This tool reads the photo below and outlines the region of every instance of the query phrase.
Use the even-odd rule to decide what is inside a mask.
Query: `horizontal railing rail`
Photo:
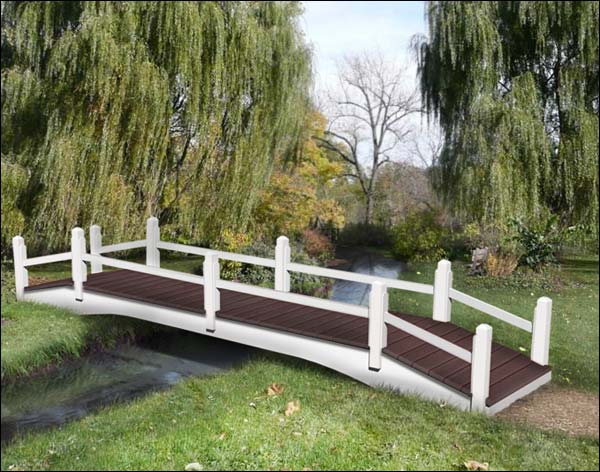
[[[218,288],[281,301],[307,306],[314,308],[319,308],[364,318],[368,318],[369,314],[368,308],[363,306],[330,300],[306,295],[287,292],[280,292],[272,289],[219,279],[216,284]]]
[[[376,281],[385,284],[388,288],[392,288],[409,291],[433,295],[434,287],[430,285],[381,277],[365,274],[355,273],[334,269],[296,263],[288,263],[287,269],[293,271],[318,276],[366,284],[371,284]]]
[[[151,275],[202,285],[204,284],[204,278],[201,276],[173,270],[148,266],[143,264],[102,256],[87,254],[83,254],[82,259],[85,262],[94,262],[111,267],[138,272]]]
[[[26,258],[23,262],[24,267],[29,267],[33,266],[67,261],[71,260],[71,252],[64,252],[51,255],[40,256],[31,258]]]
[[[218,258],[242,263],[267,267],[275,268],[275,260],[271,259],[248,255],[210,249],[162,241],[157,242],[157,248],[167,250],[201,256],[205,256],[207,252],[213,252],[217,254]]]
[[[369,368],[376,371],[382,368],[382,352],[387,345],[387,325],[397,328],[459,359],[471,364],[471,401],[473,409],[484,409],[489,390],[491,364],[492,328],[484,323],[479,325],[472,340],[472,351],[430,332],[388,311],[388,288],[433,295],[433,319],[439,322],[450,322],[452,301],[456,301],[532,334],[531,359],[544,366],[548,362],[552,301],[545,297],[539,298],[534,313],[533,322],[459,291],[452,287],[453,276],[450,261],[441,260],[438,264],[433,285],[399,280],[291,262],[291,251],[288,238],[278,237],[273,259],[161,241],[158,219],[149,217],[146,228],[146,239],[103,245],[100,226],[94,225],[90,228],[90,249],[87,253],[85,234],[81,228],[72,229],[71,252],[28,258],[23,237],[15,236],[13,242],[16,294],[18,300],[23,300],[25,287],[29,284],[27,267],[71,260],[73,285],[76,300],[83,301],[83,291],[88,269],[86,263],[90,263],[92,273],[102,272],[104,266],[127,270],[202,285],[204,292],[204,308],[207,332],[215,332],[216,313],[220,308],[220,289],[361,317],[368,319]],[[297,272],[315,276],[366,284],[371,286],[368,306],[357,305],[290,292],[290,272]],[[274,269],[274,289],[220,279],[220,259],[261,266]],[[160,250],[180,252],[204,257],[202,276],[160,267]],[[101,255],[125,250],[146,248],[146,264],[131,262]]]
[[[385,321],[389,324],[442,350],[454,356],[459,358],[468,363],[472,363],[472,355],[470,351],[462,347],[428,331],[419,327],[388,312],[385,316]]]
[[[102,254],[114,252],[124,251],[133,249],[144,248],[146,247],[147,243],[146,239],[141,239],[143,240],[139,240],[114,244],[102,246],[97,250],[98,254]]]
[[[450,298],[487,314],[505,322],[528,332],[532,332],[533,328],[532,322],[476,298],[454,289],[452,287],[449,291]]]

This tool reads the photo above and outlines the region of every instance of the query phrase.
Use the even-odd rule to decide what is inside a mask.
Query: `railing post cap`
[[[218,257],[218,252],[217,252],[213,250],[208,250],[205,254],[205,259],[210,257],[210,258],[214,257]]]
[[[72,236],[75,237],[83,237],[85,234],[84,230],[80,227],[76,227],[72,229]]]
[[[548,297],[544,296],[539,298],[538,297],[537,303],[540,304],[550,304],[552,303],[552,299]]]
[[[478,325],[476,329],[476,333],[477,335],[482,334],[491,334],[493,330],[491,326],[485,323]]]
[[[450,269],[451,267],[451,263],[449,260],[443,259],[439,261],[437,265],[438,269]]]
[[[383,288],[387,285],[380,281],[376,280],[378,281],[373,281],[372,284],[373,287]]]
[[[276,241],[277,241],[277,244],[287,244],[289,243],[289,239],[285,236],[281,235],[283,236],[279,236]]]
[[[13,246],[15,245],[19,245],[24,244],[24,239],[22,236],[18,235],[16,237],[15,235],[12,239]]]
[[[95,224],[94,224],[90,226],[90,229],[94,230],[98,230],[102,228],[99,225]]]

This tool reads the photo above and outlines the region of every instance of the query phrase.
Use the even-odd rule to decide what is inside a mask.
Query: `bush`
[[[400,260],[409,261],[433,261],[441,259],[446,256],[446,252],[442,245],[442,240],[445,234],[445,230],[443,226],[436,221],[436,214],[429,210],[409,214],[402,223],[394,227],[392,231],[392,237],[393,241],[392,250],[393,255]]]
[[[303,243],[305,251],[309,256],[314,258],[318,261],[324,263],[333,258],[334,254],[334,248],[332,243],[326,236],[315,230],[308,229],[303,232]]]
[[[512,274],[518,266],[519,260],[518,255],[511,253],[503,253],[499,251],[495,253],[489,253],[485,264],[486,274],[490,276],[507,276]]]
[[[338,245],[347,246],[383,246],[390,247],[392,240],[389,228],[382,225],[368,225],[364,223],[352,223],[346,225],[339,233],[337,241],[336,241]]]
[[[511,225],[516,234],[513,238],[523,249],[523,253],[518,262],[536,271],[540,271],[545,266],[558,263],[555,254],[559,247],[561,239],[558,227],[558,220],[555,215],[551,215],[536,225],[527,225],[520,220],[511,220]]]

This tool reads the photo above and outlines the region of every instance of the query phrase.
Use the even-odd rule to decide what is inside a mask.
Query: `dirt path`
[[[574,436],[586,435],[599,438],[599,397],[595,394],[553,385],[549,385],[516,402],[511,406],[498,414],[497,418],[512,422],[531,425],[547,430],[558,430]]]

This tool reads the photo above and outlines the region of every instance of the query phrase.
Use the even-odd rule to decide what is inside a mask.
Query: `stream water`
[[[3,385],[1,392],[1,439],[3,443],[25,431],[52,427],[82,417],[104,406],[138,397],[150,392],[165,389],[190,376],[205,376],[228,369],[251,358],[258,350],[241,345],[187,332],[174,330],[135,345],[125,345],[63,364],[49,374],[44,374],[13,384]],[[337,255],[339,269],[360,273],[396,278],[403,268],[400,262],[384,257],[377,253],[354,248],[341,248]],[[368,301],[368,285],[352,282],[336,281],[333,287],[331,299],[365,305]]]

